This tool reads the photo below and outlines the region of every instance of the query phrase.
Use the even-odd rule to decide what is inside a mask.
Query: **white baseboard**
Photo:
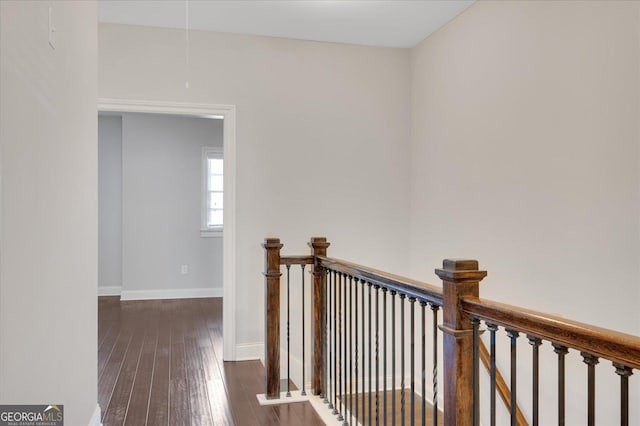
[[[312,406],[325,425],[332,426],[343,426],[345,421],[340,421],[336,415],[329,409],[327,404],[324,404],[323,400],[320,396],[314,395],[309,392],[304,396],[301,395],[300,391],[292,391],[291,396],[287,397],[285,392],[281,392],[279,399],[266,399],[265,393],[256,395],[258,402],[261,406],[286,404],[300,402],[309,402]],[[355,425],[361,425],[361,422],[356,422]],[[345,414],[350,415],[348,410]]]
[[[99,405],[100,404],[97,404],[93,414],[88,424],[88,426],[102,426],[101,419],[101,409]]]
[[[164,289],[142,290],[122,290],[121,295],[121,301],[143,300],[166,299],[202,298],[219,297],[223,297],[223,288],[193,288],[191,289]]]
[[[309,393],[306,395],[301,395],[301,391],[291,391],[290,396],[286,396],[286,392],[281,392],[279,399],[267,399],[265,394],[257,394],[258,403],[262,406],[269,405],[278,405],[292,403],[309,401],[312,395]]]
[[[120,286],[98,286],[98,296],[119,296],[121,295],[122,287]]]
[[[261,342],[254,342],[256,343],[237,344],[235,348],[235,357],[234,361],[258,360],[258,359],[263,361],[264,355],[264,344]]]
[[[338,420],[337,416],[333,414],[332,410],[329,409],[327,404],[323,403],[323,398],[314,395],[309,398],[309,401],[312,406],[325,424],[329,426],[343,426],[344,422]],[[356,426],[360,426],[362,425],[358,420],[355,423]]]

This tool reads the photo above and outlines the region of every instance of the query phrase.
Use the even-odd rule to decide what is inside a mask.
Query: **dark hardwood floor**
[[[172,426],[185,425],[201,426],[210,425],[324,425],[309,403],[298,403],[260,407],[255,394],[264,392],[264,369],[260,361],[222,362],[222,300],[217,298],[120,302],[119,297],[100,297],[98,304],[98,398],[102,413],[102,421],[105,426],[126,425]]]

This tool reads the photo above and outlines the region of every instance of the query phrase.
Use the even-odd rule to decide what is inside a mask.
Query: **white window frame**
[[[200,233],[201,237],[222,237],[224,225],[211,227],[207,226],[208,201],[208,159],[211,158],[224,159],[223,147],[218,147],[202,146],[201,167],[201,220]]]

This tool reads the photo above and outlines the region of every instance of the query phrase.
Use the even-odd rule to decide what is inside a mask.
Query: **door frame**
[[[211,116],[221,116],[223,121],[224,180],[223,243],[223,359],[231,361],[236,359],[236,293],[235,289],[236,263],[236,121],[236,105],[187,103],[141,100],[99,98],[97,105],[98,112],[124,112],[181,115],[206,117]]]

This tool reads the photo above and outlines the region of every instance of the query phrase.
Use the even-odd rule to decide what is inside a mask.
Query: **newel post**
[[[479,297],[479,282],[486,276],[487,272],[478,269],[478,264],[477,260],[444,259],[442,269],[436,269],[435,273],[443,280],[443,325],[439,327],[443,332],[444,368],[444,425],[449,426],[471,426],[473,422],[473,328],[470,317],[460,310],[460,299],[469,296]]]
[[[313,304],[313,317],[311,329],[313,345],[312,370],[312,387],[314,395],[319,395],[324,393],[323,384],[324,373],[325,323],[326,319],[325,304],[325,275],[322,270],[317,256],[326,256],[329,245],[325,237],[312,237],[309,245],[312,249],[312,254],[314,257],[313,278],[314,277],[312,306]]]
[[[280,250],[283,246],[278,238],[266,238],[263,245],[265,249],[265,281],[266,285],[265,292],[265,334],[266,338],[265,347],[266,391],[266,399],[278,399],[280,395],[279,385],[280,379],[280,278],[281,274],[280,270]]]

